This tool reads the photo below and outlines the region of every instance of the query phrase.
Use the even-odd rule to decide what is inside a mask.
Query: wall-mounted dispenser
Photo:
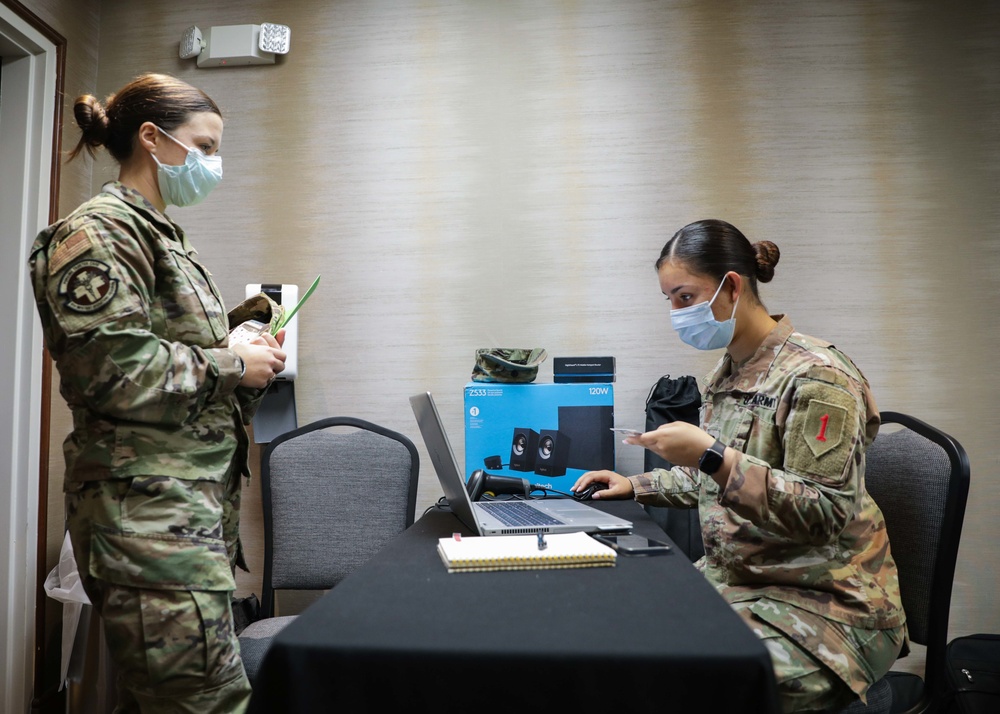
[[[294,381],[297,377],[298,347],[298,315],[292,317],[285,326],[285,335],[283,349],[287,355],[284,371],[277,375],[264,397],[253,419],[254,439],[255,443],[268,443],[278,436],[298,427],[294,388]],[[262,292],[290,311],[299,303],[299,292],[297,284],[246,284],[246,297],[249,298]]]
[[[298,285],[290,284],[247,284],[245,297],[249,298],[262,292],[289,311],[297,305],[299,300],[299,290]],[[285,326],[285,336],[283,348],[287,355],[284,371],[276,377],[276,381],[294,381],[297,375],[298,316],[296,314]]]

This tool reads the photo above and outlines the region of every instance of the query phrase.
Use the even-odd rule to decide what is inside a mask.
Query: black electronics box
[[[576,383],[583,382],[606,383],[615,382],[615,359],[612,355],[602,357],[555,357],[553,364],[553,381],[557,383]]]

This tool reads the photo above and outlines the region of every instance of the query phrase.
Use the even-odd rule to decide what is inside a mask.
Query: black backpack
[[[653,430],[662,424],[674,421],[684,421],[698,425],[701,400],[700,392],[696,378],[689,375],[674,379],[665,374],[652,386],[646,401],[646,431]],[[650,516],[691,560],[695,561],[704,555],[698,509],[680,509],[644,506]],[[643,469],[647,472],[655,468],[672,468],[672,464],[646,449]]]
[[[946,660],[948,693],[945,711],[951,714],[994,714],[1000,711],[1000,634],[976,634],[957,638],[947,645],[945,656]]]

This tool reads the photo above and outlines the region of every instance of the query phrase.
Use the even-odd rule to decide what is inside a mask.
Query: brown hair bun
[[[753,248],[756,254],[756,277],[759,282],[766,283],[772,280],[775,268],[780,258],[780,252],[776,244],[770,241],[764,240],[753,243]]]
[[[74,104],[74,115],[82,133],[79,143],[71,153],[69,158],[73,158],[85,147],[92,158],[96,153],[96,149],[104,146],[108,136],[109,122],[104,108],[99,100],[88,93],[77,98]]]

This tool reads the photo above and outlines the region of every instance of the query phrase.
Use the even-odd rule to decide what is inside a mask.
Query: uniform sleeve
[[[680,508],[694,508],[698,507],[699,489],[698,473],[694,470],[682,467],[676,467],[672,469],[654,469],[649,472],[630,477],[636,501],[645,505]]]
[[[788,400],[790,407],[782,429],[783,464],[778,469],[763,460],[746,454],[739,455],[724,489],[720,490],[720,503],[742,517],[776,534],[801,537],[804,533],[810,543],[818,545],[833,542],[848,524],[856,511],[864,465],[864,450],[873,427],[869,420],[869,396],[866,386],[838,370],[824,366],[812,368],[794,381]],[[877,430],[877,414],[872,403],[874,426]]]
[[[166,311],[165,320],[189,318],[181,304],[158,305],[154,299],[156,290],[178,290],[177,286],[157,286],[151,255],[130,224],[103,216],[93,216],[55,246],[48,261],[44,298],[50,319],[48,341],[62,379],[62,391],[71,405],[79,404],[110,418],[166,425],[180,425],[192,421],[209,402],[232,393],[241,378],[240,358],[229,348],[207,347],[164,339],[153,332],[151,314],[157,309]],[[206,318],[200,342],[208,346],[218,342]],[[74,246],[68,254],[63,246]]]
[[[242,421],[246,425],[250,424],[260,405],[267,390],[265,389],[256,389],[245,387],[239,387],[235,391],[240,407]]]

